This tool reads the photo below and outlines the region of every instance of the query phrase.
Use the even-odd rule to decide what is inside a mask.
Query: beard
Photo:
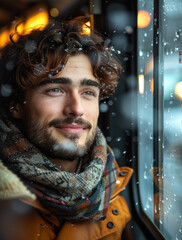
[[[87,121],[80,118],[75,119],[71,117],[68,117],[64,119],[54,119],[47,124],[38,123],[34,120],[25,121],[25,132],[29,140],[40,150],[48,157],[71,161],[75,160],[76,158],[80,158],[84,156],[89,150],[94,141],[96,134],[96,126],[94,127]],[[55,137],[53,133],[53,127],[60,124],[70,124],[75,123],[80,124],[84,127],[84,131],[88,131],[91,132],[87,136],[84,144],[79,144],[79,140],[80,136],[79,134],[75,134],[61,133],[60,137]],[[62,137],[62,142],[61,140]]]

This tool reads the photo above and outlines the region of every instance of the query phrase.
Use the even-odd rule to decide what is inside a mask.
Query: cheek
[[[27,110],[29,115],[31,114],[32,117],[37,119],[39,120],[43,119],[52,118],[56,116],[54,115],[58,115],[59,109],[59,108],[55,102],[36,101],[29,104],[29,106]]]
[[[86,106],[87,116],[88,119],[87,120],[94,123],[95,124],[97,124],[99,113],[99,111],[98,104],[93,105],[95,106],[89,107],[87,106],[89,105]]]

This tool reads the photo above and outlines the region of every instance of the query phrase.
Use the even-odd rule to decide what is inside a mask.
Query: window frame
[[[159,42],[161,41],[159,31],[160,33],[160,7],[162,3],[158,0],[154,0],[154,7],[153,30],[154,31],[153,38],[153,49],[154,67],[153,71],[154,83],[154,91],[153,104],[154,108],[153,117],[153,152],[156,166],[160,166],[163,158],[162,143],[163,145],[163,130],[159,131],[163,122],[163,95],[162,76],[160,75],[161,63],[160,55]],[[159,229],[157,223],[152,222],[151,220],[145,212],[142,206],[142,201],[141,203],[139,184],[135,184],[139,182],[139,167],[140,161],[138,157],[138,146],[138,142],[132,141],[137,136],[138,138],[138,119],[133,119],[134,124],[133,125],[131,140],[131,152],[131,156],[137,156],[132,162],[132,167],[134,170],[134,175],[133,175],[130,187],[131,195],[133,199],[131,198],[134,220],[136,222],[140,225],[140,227],[147,239],[156,240],[164,240],[166,239]],[[138,65],[137,58],[139,50],[137,39],[138,34],[138,30],[136,27],[136,34],[135,45],[134,49],[138,49],[134,54],[134,59],[133,63],[135,67],[134,71],[136,76],[138,75],[137,68],[138,70]],[[132,103],[136,105],[132,107],[137,111],[133,114],[138,117],[137,104],[137,93],[138,89],[136,89],[136,96],[133,95]],[[154,192],[156,192],[156,187],[154,183]],[[157,141],[160,137],[161,141]],[[138,12],[138,6],[136,6],[137,10]]]

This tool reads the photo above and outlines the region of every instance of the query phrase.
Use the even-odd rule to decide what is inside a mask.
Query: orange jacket
[[[122,232],[131,217],[126,201],[122,196],[118,195],[126,186],[132,174],[133,170],[127,167],[120,167],[115,190],[111,198],[106,219],[104,221],[74,224],[66,221],[63,226],[59,226],[59,222],[57,218],[50,213],[36,200],[32,201],[23,199],[13,199],[10,197],[5,198],[1,196],[1,191],[5,191],[0,184],[0,188],[0,209],[0,239],[3,240],[94,240],[98,239],[103,240],[121,240]]]

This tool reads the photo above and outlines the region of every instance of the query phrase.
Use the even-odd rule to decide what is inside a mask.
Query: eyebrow
[[[49,84],[56,84],[58,83],[68,85],[72,85],[73,81],[69,78],[55,78],[51,79],[46,79],[39,83],[39,86],[41,86]],[[93,86],[98,88],[99,90],[100,88],[100,84],[95,81],[91,79],[82,79],[80,82],[80,86]]]
[[[96,87],[100,89],[100,84],[97,82],[93,80],[89,79],[83,79],[81,82],[81,86],[92,86]]]
[[[39,83],[39,86],[55,83],[55,84],[58,83],[69,85],[73,84],[72,83],[71,79],[67,78],[55,78],[51,79],[46,79]]]

